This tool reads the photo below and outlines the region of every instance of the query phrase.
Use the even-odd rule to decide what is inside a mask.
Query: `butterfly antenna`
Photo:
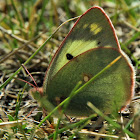
[[[13,78],[21,81],[22,81],[30,85],[35,88],[38,88],[36,86],[22,79],[18,78]]]
[[[34,83],[36,86],[37,88],[38,86],[33,77],[31,74],[24,65],[23,63],[22,66],[26,71],[32,79]],[[30,85],[32,85],[31,83]]]

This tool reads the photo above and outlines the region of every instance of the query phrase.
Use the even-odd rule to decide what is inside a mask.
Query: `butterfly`
[[[135,76],[134,69],[129,59],[126,55],[121,49],[112,22],[102,8],[97,6],[94,6],[88,10],[82,15],[79,18],[76,22],[73,27],[65,38],[55,54],[47,70],[43,86],[43,93],[42,98],[47,95],[47,100],[55,106],[59,105],[58,104],[58,98],[60,102],[67,98],[75,87],[78,82],[82,80],[82,86],[103,69],[115,59],[120,56],[121,58],[114,64],[102,74],[84,88],[75,96],[71,100],[65,111],[65,113],[71,116],[88,116],[94,112],[87,106],[87,102],[90,102],[103,112],[107,113],[111,113],[117,110],[118,111],[129,103],[131,99],[134,94],[134,85],[135,83],[134,74]]]

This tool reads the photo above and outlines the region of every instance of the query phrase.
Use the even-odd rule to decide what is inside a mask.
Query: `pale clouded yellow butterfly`
[[[103,9],[97,6],[91,8],[87,11],[77,20],[75,24],[62,43],[55,54],[47,70],[44,82],[43,89],[43,94],[42,98],[46,96],[49,101],[54,105],[58,105],[57,100],[59,97],[60,101],[68,97],[71,92],[74,88],[78,81],[82,81],[83,85],[115,59],[120,56],[122,57],[113,65],[86,87],[75,96],[70,102],[65,112],[69,115],[74,116],[87,116],[94,112],[87,106],[87,102],[89,101],[99,109],[106,113],[110,113],[116,110],[116,108],[118,112],[122,107],[127,105],[130,101],[134,93],[134,70],[132,65],[128,57],[124,53],[121,49],[113,26],[109,18],[105,13]]]

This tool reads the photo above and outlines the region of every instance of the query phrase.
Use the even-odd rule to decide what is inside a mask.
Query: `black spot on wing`
[[[67,52],[66,57],[69,61],[70,60],[73,59],[73,55],[72,55],[68,53]]]

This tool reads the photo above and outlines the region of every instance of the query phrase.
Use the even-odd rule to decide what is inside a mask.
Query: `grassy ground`
[[[24,0],[21,2],[17,0],[1,0],[0,3],[0,77],[1,88],[0,95],[0,115],[1,113],[0,136],[1,139],[76,139],[116,139],[120,138],[124,140],[125,136],[128,139],[140,139],[140,109],[139,111],[140,105],[140,4],[139,0],[103,0],[105,1],[99,0],[70,0],[72,1],[64,0]],[[104,9],[111,19],[116,30],[122,49],[131,59],[136,71],[136,76],[135,95],[127,112],[118,115],[117,119],[112,116],[105,116],[100,112],[97,111],[99,116],[94,114],[88,118],[84,119],[75,118],[72,122],[69,122],[67,118],[61,118],[60,124],[52,117],[47,117],[43,124],[39,122],[46,116],[46,112],[41,110],[37,102],[32,97],[29,92],[32,87],[28,84],[18,79],[19,78],[23,79],[33,84],[33,80],[28,75],[25,70],[19,67],[26,61],[25,65],[28,70],[33,76],[39,87],[41,87],[43,82],[46,71],[50,61],[61,42],[73,25],[76,20],[73,20],[63,25],[51,38],[43,47],[42,44],[50,37],[60,24],[71,18],[78,16],[94,5],[100,6]],[[28,58],[42,45],[42,49],[36,54],[35,54],[31,60]],[[5,82],[10,76],[15,75],[10,81]],[[19,121],[19,125],[17,125],[17,120]]]

